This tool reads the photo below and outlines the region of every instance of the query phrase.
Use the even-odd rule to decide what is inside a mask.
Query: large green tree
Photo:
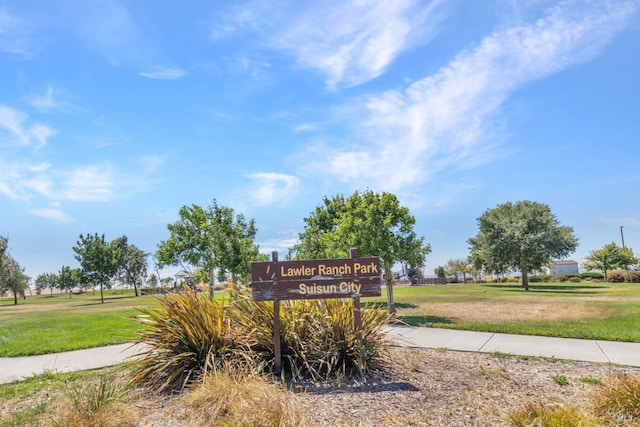
[[[362,192],[356,192],[347,198],[342,195],[338,195],[331,198],[323,197],[323,204],[317,207],[304,219],[305,229],[299,236],[299,243],[295,246],[296,259],[312,259],[348,257],[350,248],[354,247],[358,249],[358,255],[363,257],[372,256],[380,257],[385,274],[389,311],[394,314],[392,266],[397,263],[405,263],[414,268],[423,266],[427,255],[431,250],[430,246],[424,242],[424,237],[418,237],[414,230],[415,220],[406,207],[401,206],[395,195],[385,192],[381,194],[369,190]]]
[[[73,249],[76,254],[75,257],[80,263],[84,276],[88,282],[94,285],[98,284],[100,288],[101,302],[104,303],[104,299],[103,290],[105,286],[110,286],[110,282],[115,276],[118,270],[118,258],[116,252],[111,244],[105,240],[105,236],[96,234],[80,235],[79,239]]]
[[[572,227],[566,226],[561,226],[547,205],[525,200],[515,203],[507,202],[485,212],[478,218],[479,234],[469,241],[474,262],[479,262],[496,272],[505,271],[506,266],[521,272],[523,288],[528,291],[528,272],[539,269],[546,265],[553,259],[561,259],[575,251],[579,240],[574,236]]]
[[[254,241],[257,230],[254,220],[247,221],[242,214],[235,214],[232,208],[218,205],[215,198],[211,205],[205,208],[195,204],[182,207],[179,212],[179,220],[167,226],[170,236],[167,240],[161,242],[156,253],[156,257],[160,266],[171,265],[186,265],[202,268],[209,272],[211,283],[215,276],[211,273],[216,269],[231,273],[232,277],[236,280],[247,281],[250,271],[250,262],[259,258],[259,250]],[[210,286],[210,292],[213,292],[213,286]]]
[[[603,271],[606,281],[607,277],[607,272],[617,268],[627,269],[631,265],[638,263],[638,259],[634,255],[632,249],[625,247],[624,248],[617,246],[613,241],[599,249],[590,251],[588,255],[585,257],[586,261],[583,266],[590,271],[595,269]]]
[[[117,273],[121,280],[128,284],[132,284],[134,288],[135,297],[139,296],[138,285],[141,285],[143,280],[147,275],[148,266],[147,259],[148,254],[132,244],[129,244],[127,236],[122,236],[115,239],[111,242],[117,261],[118,268]]]

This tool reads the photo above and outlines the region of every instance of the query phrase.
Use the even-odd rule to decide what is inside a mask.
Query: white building
[[[579,274],[578,262],[571,260],[560,260],[558,261],[552,261],[550,268],[550,274],[554,275],[561,274]]]

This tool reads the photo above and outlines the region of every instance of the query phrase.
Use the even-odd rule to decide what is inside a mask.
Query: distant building
[[[560,260],[558,261],[552,261],[550,268],[550,274],[554,275],[559,274],[579,274],[578,262],[571,260]]]

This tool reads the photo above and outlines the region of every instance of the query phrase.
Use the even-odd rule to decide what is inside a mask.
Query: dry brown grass
[[[182,399],[186,415],[184,419],[185,423],[190,426],[236,426],[240,427],[263,426],[278,426],[283,427],[308,425],[309,421],[303,412],[296,406],[293,394],[260,377],[254,377],[239,373],[235,374],[231,373],[215,372],[206,379],[202,385],[184,395]]]
[[[427,313],[431,316],[454,318],[462,322],[494,322],[511,321],[515,319],[523,321],[538,321],[543,320],[547,321],[587,319],[597,317],[603,317],[607,315],[606,309],[602,307],[601,312],[597,312],[592,304],[586,301],[566,301],[556,298],[552,300],[527,301],[517,300],[507,300],[501,299],[499,306],[495,301],[451,302],[434,302],[421,306],[417,311]]]

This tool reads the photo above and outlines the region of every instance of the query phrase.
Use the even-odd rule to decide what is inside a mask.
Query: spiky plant
[[[144,315],[136,317],[146,325],[135,343],[142,349],[134,356],[132,364],[134,374],[132,380],[159,392],[166,391],[181,390],[190,383],[201,378],[208,371],[223,364],[235,351],[236,343],[231,330],[224,303],[213,300],[190,289],[186,289],[182,293],[169,294],[157,300],[155,309],[138,309]]]
[[[606,382],[595,394],[593,401],[594,410],[599,415],[604,417],[614,425],[640,425],[640,379],[628,374],[617,375],[612,381]]]
[[[383,347],[386,343],[386,337],[383,326],[388,323],[389,316],[386,310],[372,306],[365,306],[362,310],[362,328],[359,332],[354,329],[353,304],[351,300],[328,299],[283,301],[281,305],[281,345],[284,370],[286,374],[294,378],[299,377],[326,378],[357,373],[363,374],[382,360]],[[234,325],[240,329],[239,334],[246,337],[255,355],[259,353],[264,367],[273,367],[273,305],[269,302],[253,302],[249,293],[236,293],[233,298],[233,308],[230,312]]]
[[[565,407],[556,405],[546,406],[539,402],[530,401],[523,404],[521,408],[509,414],[509,418],[515,427],[529,427],[533,426],[548,427],[594,427],[599,425],[598,420],[585,415],[578,407],[573,406]]]

